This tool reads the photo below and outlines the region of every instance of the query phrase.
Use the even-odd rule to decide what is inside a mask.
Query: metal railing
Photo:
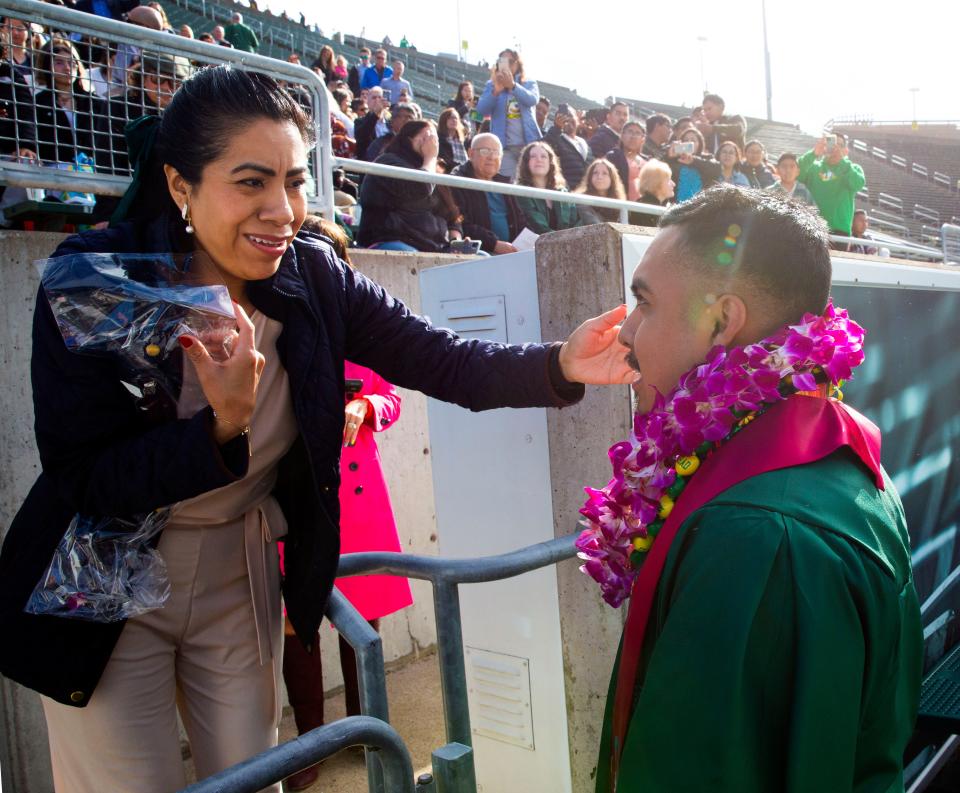
[[[392,166],[380,163],[334,157],[334,165],[352,173],[371,174],[424,183],[442,184],[452,187],[489,192],[618,210],[621,223],[628,223],[628,213],[635,213],[659,216],[669,211],[666,207],[622,200],[605,198],[583,194],[548,190],[501,182],[482,180],[444,174],[430,173],[422,170]],[[905,254],[909,258],[921,258],[931,261],[942,261],[943,255],[939,249],[914,243],[904,239],[892,239],[882,244],[887,249]],[[863,240],[837,235],[830,235],[831,242],[861,244]],[[900,224],[898,229],[905,237],[909,230]]]
[[[432,582],[445,728],[447,743],[432,752],[432,774],[420,778],[416,785],[416,793],[477,793],[473,753],[458,585],[490,582],[513,577],[575,557],[575,534],[494,556],[462,559],[384,552],[352,553],[341,557],[337,576],[392,575]],[[361,716],[339,720],[260,754],[185,789],[181,793],[251,793],[315,764],[348,746],[365,746],[369,793],[412,793],[414,783],[409,754],[401,739],[389,724],[384,664],[380,637],[341,593],[334,588],[325,615],[357,654]]]
[[[90,52],[92,62],[109,57],[114,63],[102,87],[107,97],[87,99],[69,85],[58,88],[55,73],[56,58],[65,57],[55,45],[33,53],[35,82],[53,86],[53,91],[34,93],[28,82],[13,78],[0,86],[10,94],[5,105],[6,116],[0,123],[0,150],[12,153],[12,159],[0,162],[0,184],[114,196],[123,194],[131,176],[122,129],[130,119],[149,114],[159,115],[182,79],[198,65],[226,63],[267,74],[292,86],[315,120],[317,147],[310,160],[312,182],[308,199],[313,211],[331,215],[333,206],[327,93],[321,78],[305,67],[121,22],[35,0],[0,0],[0,15],[39,23],[51,29],[87,37],[81,48]],[[57,106],[63,97],[75,101],[75,120],[69,122]],[[81,108],[80,101],[89,102],[90,109]]]
[[[182,793],[255,793],[348,747],[361,745],[375,750],[382,768],[384,789],[392,793],[414,793],[413,770],[409,752],[398,733],[382,720],[366,716],[355,716],[341,719],[311,731],[295,739],[268,750],[183,789]]]

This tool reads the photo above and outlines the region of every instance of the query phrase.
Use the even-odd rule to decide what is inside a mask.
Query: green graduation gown
[[[869,472],[847,448],[815,463],[766,473],[735,485],[687,517],[671,548],[656,593],[640,661],[632,713],[618,776],[617,793],[724,793],[885,793],[902,790],[902,755],[914,726],[920,685],[923,642],[918,603],[912,579],[908,536],[901,501],[885,474],[886,491],[878,491]],[[608,697],[597,772],[597,793],[610,791],[609,746],[616,666]]]

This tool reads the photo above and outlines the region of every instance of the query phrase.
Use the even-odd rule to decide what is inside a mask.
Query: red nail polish
[[[190,347],[193,343],[193,341],[190,337],[186,336],[182,336],[177,339],[182,348],[186,349]]]

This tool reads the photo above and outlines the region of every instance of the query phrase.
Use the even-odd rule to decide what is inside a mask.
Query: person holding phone
[[[850,236],[856,196],[866,185],[865,175],[861,166],[850,161],[845,136],[839,133],[822,136],[814,148],[799,156],[798,165],[800,170],[799,179],[810,191],[821,215],[827,223],[832,233]]]
[[[705,140],[697,128],[690,126],[671,144],[668,151],[667,162],[671,169],[676,187],[676,199],[678,203],[687,200],[703,190],[718,182],[720,174],[720,165],[711,157],[703,155]]]
[[[540,98],[538,83],[526,79],[522,60],[515,50],[505,49],[500,54],[477,105],[478,113],[491,118],[490,130],[501,142],[503,150],[499,174],[513,180],[521,152],[525,144],[542,139],[542,134],[535,117],[535,107]]]
[[[627,310],[623,304],[583,323],[562,343],[512,345],[460,337],[429,322],[339,259],[326,237],[300,231],[307,212],[307,180],[316,124],[275,79],[261,73],[219,65],[198,70],[177,92],[162,117],[147,117],[130,130],[129,155],[138,167],[111,228],[86,231],[63,240],[53,256],[108,253],[184,254],[203,251],[217,268],[208,283],[224,286],[233,300],[236,325],[228,359],[215,361],[201,337],[186,333],[167,362],[196,378],[200,391],[135,395],[125,385],[121,361],[69,352],[43,292],[35,303],[32,356],[36,439],[42,468],[0,546],[0,674],[41,693],[57,793],[172,791],[186,787],[177,712],[188,734],[198,780],[277,745],[283,632],[281,597],[301,643],[312,645],[335,580],[340,550],[340,456],[344,444],[344,360],[373,369],[390,382],[477,411],[505,407],[566,407],[584,398],[584,383],[625,384],[637,380],[616,337]],[[167,564],[171,593],[166,606],[125,621],[105,623],[29,614],[23,609],[76,514],[123,518],[170,506],[175,512],[156,546]],[[276,543],[285,540],[285,571],[281,582]],[[420,159],[437,154],[435,137]]]

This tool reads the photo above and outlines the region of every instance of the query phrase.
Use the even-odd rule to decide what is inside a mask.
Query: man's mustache
[[[631,368],[638,372],[640,371],[639,363],[635,356],[632,350],[625,355],[625,360]]]

